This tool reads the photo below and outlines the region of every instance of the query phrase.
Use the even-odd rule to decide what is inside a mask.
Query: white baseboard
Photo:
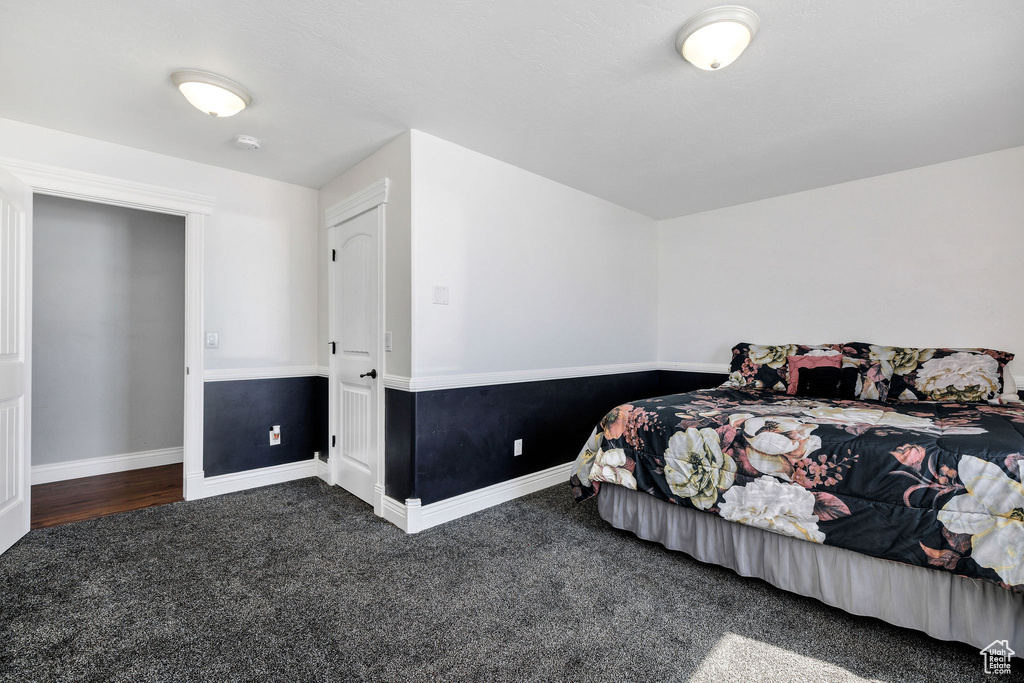
[[[189,478],[186,499],[191,500],[199,499],[311,477],[318,476],[318,467],[315,459],[311,459],[236,473],[201,478]]]
[[[408,532],[407,521],[407,503],[413,499],[407,499],[406,503],[402,503],[390,497],[384,496],[381,502],[379,516],[397,526],[404,531]]]
[[[203,472],[187,474],[185,479],[184,500],[189,501],[205,497],[203,494],[204,488],[204,476]]]
[[[43,484],[67,480],[179,463],[183,463],[183,448],[162,449],[85,459],[45,465],[39,465],[31,467],[31,477],[32,485]]]
[[[379,515],[408,533],[415,533],[468,515],[558,484],[568,482],[573,463],[567,463],[487,487],[421,507],[420,499],[409,499],[404,503],[384,495]]]
[[[322,460],[318,457],[315,457],[316,475],[318,477],[324,481],[329,483],[329,470],[328,463]]]

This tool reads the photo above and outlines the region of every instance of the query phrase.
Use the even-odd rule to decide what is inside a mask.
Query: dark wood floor
[[[183,464],[174,464],[32,486],[31,497],[32,518],[31,525],[33,529],[54,526],[71,522],[92,519],[112,514],[170,503],[183,500]]]

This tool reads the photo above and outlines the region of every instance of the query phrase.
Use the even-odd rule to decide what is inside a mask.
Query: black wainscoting
[[[619,404],[657,394],[658,371],[644,372],[422,392],[415,393],[415,493],[424,505],[542,470],[574,459],[594,427],[611,408]],[[513,440],[522,438],[524,455],[513,457]]]
[[[726,378],[725,374],[666,371],[642,372],[412,393],[394,390],[386,390],[386,495],[400,501],[416,496],[425,505],[574,460],[593,428],[612,407],[629,401],[719,386]],[[523,439],[523,455],[512,457],[514,439]]]
[[[320,459],[326,462],[329,456],[329,378],[318,376],[313,378],[314,384],[314,395],[312,429],[312,436],[314,447],[314,452],[320,452]]]
[[[393,389],[385,389],[385,484],[387,496],[399,501],[417,497],[425,505],[574,460],[595,425],[612,407],[629,401],[714,387],[726,380],[726,374],[667,371],[641,372],[411,393]],[[315,433],[326,435],[328,410],[327,379],[314,378],[322,389],[317,395],[314,411],[322,417]],[[521,438],[524,443],[523,455],[513,457],[513,440]],[[321,444],[314,449],[328,452],[325,435]]]
[[[386,495],[401,502],[414,496],[414,452],[416,413],[415,394],[401,390],[385,389],[385,489]]]
[[[689,392],[701,389],[718,387],[728,379],[728,374],[690,372],[680,371],[663,371],[658,372],[658,391],[656,395],[669,395]]]
[[[212,382],[205,383],[204,438],[204,472],[207,477],[311,459],[315,451],[327,452],[327,379],[319,377],[300,377]],[[282,443],[276,446],[269,446],[269,427],[281,425]]]

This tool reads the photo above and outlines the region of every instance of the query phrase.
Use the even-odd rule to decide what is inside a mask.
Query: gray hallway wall
[[[184,218],[92,203],[37,195],[34,202],[32,465],[41,465],[182,446],[184,333],[185,239]]]

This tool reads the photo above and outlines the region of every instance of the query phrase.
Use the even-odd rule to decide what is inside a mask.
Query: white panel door
[[[4,552],[30,530],[30,486],[28,412],[30,405],[28,401],[30,357],[29,339],[30,253],[32,196],[30,188],[5,172],[0,171],[0,552]]]
[[[375,486],[382,482],[379,429],[381,390],[381,296],[379,280],[380,265],[379,240],[384,207],[377,206],[329,230],[331,301],[330,322],[331,348],[330,364],[332,435],[330,462],[333,481],[366,502],[373,504]]]

